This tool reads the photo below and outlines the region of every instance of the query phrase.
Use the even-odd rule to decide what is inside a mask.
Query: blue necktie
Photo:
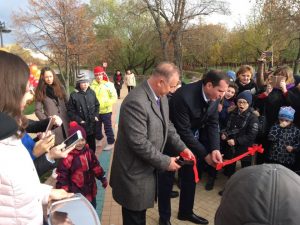
[[[156,102],[159,108],[160,106],[160,99],[159,97],[156,101]]]

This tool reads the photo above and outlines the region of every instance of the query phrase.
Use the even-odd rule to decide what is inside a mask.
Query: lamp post
[[[11,31],[11,30],[6,28],[5,26],[5,22],[0,22],[0,35],[1,43],[1,47],[4,47],[3,42],[3,38],[2,33],[10,33]]]

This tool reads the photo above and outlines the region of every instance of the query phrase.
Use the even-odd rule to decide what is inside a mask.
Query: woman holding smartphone
[[[0,89],[2,93],[0,96],[0,125],[1,129],[0,136],[0,191],[1,195],[0,214],[0,224],[24,224],[39,225],[43,224],[43,213],[42,204],[46,205],[48,201],[62,199],[73,195],[61,189],[54,189],[50,186],[40,183],[36,170],[28,152],[22,144],[20,139],[22,136],[26,127],[26,118],[22,115],[22,111],[26,105],[27,95],[29,91],[29,85],[28,81],[29,75],[29,69],[26,63],[20,57],[0,50],[0,78],[2,82],[0,82]]]
[[[259,131],[257,142],[263,144],[264,149],[270,149],[270,144],[267,140],[267,135],[270,129],[278,120],[278,114],[281,106],[290,106],[289,96],[291,91],[295,85],[294,82],[294,78],[292,70],[287,66],[282,66],[277,68],[272,75],[270,75],[266,81],[265,89],[262,93],[258,94],[256,99],[254,107],[258,110],[260,118],[260,123],[258,124],[263,124],[263,130]],[[258,158],[258,163],[262,163],[266,161],[264,157],[269,153],[266,150],[263,155]],[[281,82],[277,82],[278,79]]]
[[[64,139],[66,139],[68,132],[68,126],[69,120],[68,118],[66,105],[67,103],[67,97],[64,89],[56,74],[52,69],[48,67],[44,67],[41,71],[41,75],[39,81],[35,94],[36,103],[35,104],[35,113],[39,120],[42,120],[54,115],[58,115],[62,119],[63,123],[62,125],[54,130],[55,138],[55,144],[59,144],[63,142]]]

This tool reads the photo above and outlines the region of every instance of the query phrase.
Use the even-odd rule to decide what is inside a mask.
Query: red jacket
[[[88,144],[81,150],[75,149],[71,151],[65,159],[61,160],[57,168],[57,172],[58,176],[57,179],[56,188],[62,188],[69,192],[80,193],[86,197],[90,202],[96,196],[97,192],[97,188],[96,184],[95,177],[100,180],[104,178],[105,173],[94,153],[91,149],[88,148]]]

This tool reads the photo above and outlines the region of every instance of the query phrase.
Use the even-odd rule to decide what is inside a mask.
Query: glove
[[[107,187],[108,183],[107,178],[105,176],[101,179],[102,185],[102,187],[105,189]]]

